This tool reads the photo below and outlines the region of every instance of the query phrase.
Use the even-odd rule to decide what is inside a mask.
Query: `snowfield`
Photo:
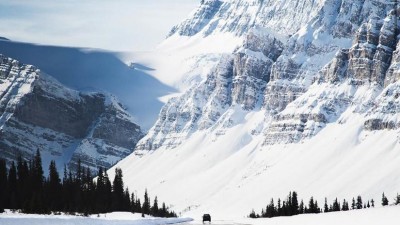
[[[400,163],[400,152],[399,133],[395,131],[378,131],[368,132],[361,129],[363,125],[363,117],[352,116],[350,121],[343,124],[329,124],[315,137],[298,144],[291,144],[268,146],[261,146],[262,135],[249,135],[265,114],[261,111],[249,115],[245,113],[235,115],[236,125],[220,136],[218,130],[212,132],[198,132],[194,134],[178,147],[173,149],[162,148],[141,156],[133,154],[124,159],[115,166],[123,168],[125,184],[132,190],[136,190],[141,194],[147,188],[150,193],[157,193],[158,198],[173,204],[173,210],[186,216],[198,217],[205,213],[210,213],[217,219],[242,218],[248,214],[252,208],[260,210],[268,204],[271,198],[285,198],[290,191],[297,191],[300,199],[307,201],[312,196],[321,204],[326,196],[329,203],[337,197],[341,202],[344,198],[349,201],[360,194],[365,201],[373,198],[378,206],[383,191],[392,202],[400,188],[400,175],[397,168]],[[349,116],[344,113],[342,120]],[[109,171],[112,178],[114,169]]]
[[[13,213],[7,210],[6,213],[0,214],[0,224],[3,225],[70,225],[129,225],[151,225],[172,224],[186,222],[193,220],[189,218],[160,218],[148,217],[142,218],[141,214],[135,213],[135,214],[124,212],[116,212],[96,215],[92,215],[88,217],[65,215],[43,215],[27,214]]]

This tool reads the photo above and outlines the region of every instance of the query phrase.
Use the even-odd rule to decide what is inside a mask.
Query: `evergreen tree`
[[[34,190],[39,192],[42,190],[44,181],[44,174],[42,166],[42,162],[41,155],[39,149],[37,149],[36,154],[33,161],[32,170],[33,186]]]
[[[360,195],[357,197],[356,208],[358,209],[362,209],[363,207],[362,199]]]
[[[291,204],[291,215],[295,215],[299,214],[299,206],[297,196],[297,192],[293,191],[292,193]]]
[[[100,167],[97,175],[96,188],[96,199],[97,211],[103,213],[107,212],[107,203],[106,194],[107,196],[106,190],[106,186],[104,174],[103,169],[104,168]]]
[[[150,200],[148,196],[147,189],[145,191],[144,200],[142,208],[142,212],[145,214],[149,215],[150,213]]]
[[[60,178],[57,170],[55,161],[54,160],[50,162],[49,169],[49,175],[47,183],[46,197],[48,198],[47,205],[51,211],[58,211],[62,210],[61,200],[63,199],[61,197],[62,193],[62,187]]]
[[[167,213],[167,208],[164,202],[163,201],[160,215],[160,217],[166,217],[168,212]]]
[[[313,197],[311,197],[309,203],[309,208],[308,206],[309,213],[315,213],[316,212],[316,208]]]
[[[106,199],[105,203],[106,207],[106,211],[109,212],[111,210],[112,194],[112,186],[110,180],[108,176],[107,171],[104,171],[104,175],[105,191],[105,199]]]
[[[129,190],[130,189],[126,188],[124,193],[123,206],[123,211],[130,211],[131,206],[131,202]]]
[[[29,177],[29,168],[27,162],[23,160],[21,156],[18,156],[17,165],[17,183],[18,203],[18,208],[21,209],[26,205],[27,205],[27,200],[31,198],[31,191]]]
[[[352,202],[352,206],[351,204],[352,210],[356,209],[356,205],[354,197],[353,196]]]
[[[156,217],[159,216],[159,210],[157,196],[156,196],[154,200],[153,207],[152,205],[151,211],[151,215],[156,216]]]
[[[400,204],[400,195],[397,193],[395,200],[395,205],[396,205]]]
[[[266,217],[270,218],[276,216],[277,212],[276,214],[275,204],[274,206],[274,201],[275,200],[271,199],[270,203],[266,208],[265,214],[264,217]]]
[[[7,207],[6,202],[7,189],[6,187],[8,186],[7,177],[7,171],[6,162],[4,159],[0,158],[0,213],[3,213],[5,208]]]
[[[253,208],[251,212],[249,215],[250,218],[258,218]]]
[[[370,202],[368,200],[367,204],[367,208],[370,208]]]
[[[8,180],[7,178],[8,184],[8,189],[7,193],[9,200],[8,198],[9,203],[8,205],[10,209],[17,209],[18,205],[17,201],[18,199],[17,197],[18,195],[16,191],[17,191],[17,172],[16,167],[14,161],[12,161],[8,174]]]
[[[304,214],[305,213],[304,204],[303,200],[301,200],[299,207],[299,214]]]
[[[371,207],[374,207],[375,205],[375,203],[373,199],[371,199]]]
[[[141,202],[139,198],[137,198],[136,203],[136,207],[137,211],[135,212],[143,212],[142,207],[142,206]]]
[[[112,210],[115,211],[123,211],[124,209],[124,192],[123,181],[122,176],[123,178],[122,171],[120,168],[116,168],[115,171],[115,175],[112,188]]]
[[[348,211],[349,210],[349,206],[347,201],[344,199],[343,202],[342,207],[342,211]]]
[[[329,210],[327,202],[327,198],[325,198],[324,210],[324,214],[325,213],[329,212]]]
[[[138,212],[136,208],[136,201],[134,193],[131,194],[131,199],[130,203],[131,201],[131,206],[130,210],[133,214],[134,213]]]
[[[277,205],[277,212],[278,216],[282,216],[282,211],[281,202],[280,198],[278,198]]]
[[[388,204],[388,200],[384,193],[382,195],[382,206],[387,206]]]
[[[284,200],[282,203],[282,216],[288,216],[288,209],[287,204]]]
[[[333,211],[340,211],[340,204],[337,199],[338,198],[336,198],[333,203],[332,210]]]
[[[313,214],[314,213],[321,213],[321,209],[319,208],[317,200],[315,200],[315,205],[314,203],[315,207]]]

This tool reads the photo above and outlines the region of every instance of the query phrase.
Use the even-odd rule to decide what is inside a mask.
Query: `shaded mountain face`
[[[67,88],[53,78],[45,74],[34,66],[24,64],[0,54],[0,156],[9,160],[16,160],[19,155],[26,159],[30,160],[38,148],[47,164],[52,159],[56,159],[58,165],[61,169],[66,163],[74,170],[79,158],[83,165],[95,170],[100,166],[108,168],[124,157],[131,153],[142,134],[140,127],[134,123],[132,118],[113,96],[95,92],[80,92]]]
[[[148,130],[154,123],[163,104],[158,98],[171,93],[175,90],[162,83],[148,74],[146,70],[131,68],[118,57],[118,53],[92,49],[84,49],[68,47],[48,46],[0,40],[0,53],[28,64],[37,66],[42,71],[48,74],[67,87],[80,91],[106,92],[116,96],[130,114],[133,115],[135,122],[141,126],[143,130]],[[136,66],[140,68],[140,64]]]

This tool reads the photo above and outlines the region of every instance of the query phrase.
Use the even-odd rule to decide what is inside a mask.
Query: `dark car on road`
[[[204,214],[203,217],[203,223],[207,221],[210,223],[211,223],[211,218],[210,214]]]

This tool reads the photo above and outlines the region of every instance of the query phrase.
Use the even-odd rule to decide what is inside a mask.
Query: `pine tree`
[[[313,213],[321,213],[321,209],[319,208],[317,200],[315,200],[315,205],[314,206],[315,208]]]
[[[151,209],[151,215],[153,216],[157,216],[155,217],[159,216],[159,210],[157,196],[156,196],[154,200],[154,201],[153,205]]]
[[[313,197],[311,197],[309,203],[309,208],[308,206],[309,213],[315,213],[316,209]]]
[[[124,194],[123,207],[123,211],[130,211],[131,206],[131,202],[129,190],[130,189],[126,188]]]
[[[257,218],[257,216],[253,208],[251,212],[249,215],[250,218]]]
[[[35,191],[41,191],[43,187],[44,179],[44,174],[42,166],[42,162],[41,155],[39,149],[37,149],[36,154],[34,158],[32,172],[34,183],[34,187],[33,187]]]
[[[149,215],[150,213],[150,200],[148,196],[147,189],[145,191],[144,200],[142,208],[142,212],[145,214]]]
[[[112,197],[112,186],[106,170],[105,169],[104,173],[105,193],[105,202],[106,210],[104,211],[108,212],[111,211]]]
[[[274,203],[274,200],[271,198],[270,204],[266,207],[266,210],[264,215],[262,215],[262,216],[270,218],[276,216],[276,211]]]
[[[277,205],[277,212],[278,216],[282,216],[282,211],[281,202],[280,198],[278,198]]]
[[[349,206],[347,201],[344,199],[343,202],[342,207],[342,211],[348,211],[349,210]]]
[[[132,213],[136,213],[137,212],[136,205],[136,201],[134,193],[132,193],[131,196],[131,202],[130,200],[131,204],[130,210]]]
[[[160,217],[166,217],[168,212],[167,213],[167,208],[164,202],[162,204],[161,214],[160,212]]]
[[[292,210],[291,215],[295,215],[299,214],[299,206],[297,196],[297,192],[293,191],[292,193],[291,204],[291,208]]]
[[[329,212],[329,210],[327,202],[327,198],[325,198],[324,210],[324,214],[325,213]]]
[[[353,196],[352,202],[352,206],[351,204],[352,210],[356,209],[356,205],[354,197]]]
[[[384,193],[382,195],[382,206],[387,206],[388,204],[388,200]]]
[[[106,190],[106,186],[104,174],[103,169],[104,168],[100,167],[97,175],[96,188],[96,199],[97,211],[101,213],[103,213],[107,212],[107,201],[106,194],[107,196]]]
[[[338,198],[336,198],[333,203],[332,210],[333,211],[340,211],[340,204],[337,199]]]
[[[49,169],[49,175],[47,183],[46,193],[47,199],[48,197],[47,206],[53,211],[58,211],[62,210],[61,201],[62,187],[61,182],[56,166],[55,162],[54,160],[50,162]]]
[[[27,204],[27,200],[31,198],[31,191],[29,179],[29,170],[27,162],[23,160],[21,156],[18,156],[17,165],[17,183],[18,203],[18,208],[21,209]]]
[[[304,204],[303,200],[301,200],[299,207],[299,214],[304,214],[305,213]]]
[[[397,193],[395,201],[395,205],[396,205],[400,204],[400,195]]]
[[[0,213],[3,213],[5,208],[6,208],[6,195],[8,183],[7,182],[7,171],[6,162],[4,159],[0,158]]]
[[[18,199],[17,197],[18,195],[16,191],[17,191],[17,172],[16,167],[14,161],[12,161],[8,174],[8,180],[7,178],[8,184],[8,190],[9,204],[9,208],[12,209],[17,209],[18,203],[17,204]]]
[[[116,168],[115,171],[115,175],[112,188],[112,210],[115,211],[123,211],[124,209],[124,190],[122,176],[123,178],[122,171],[120,168]]]
[[[143,211],[142,209],[142,205],[140,200],[141,199],[137,198],[136,203],[136,207],[137,211],[135,211],[139,213]]]
[[[358,209],[362,209],[363,208],[363,204],[361,196],[359,196],[361,195],[357,196],[356,204],[356,208]]]

